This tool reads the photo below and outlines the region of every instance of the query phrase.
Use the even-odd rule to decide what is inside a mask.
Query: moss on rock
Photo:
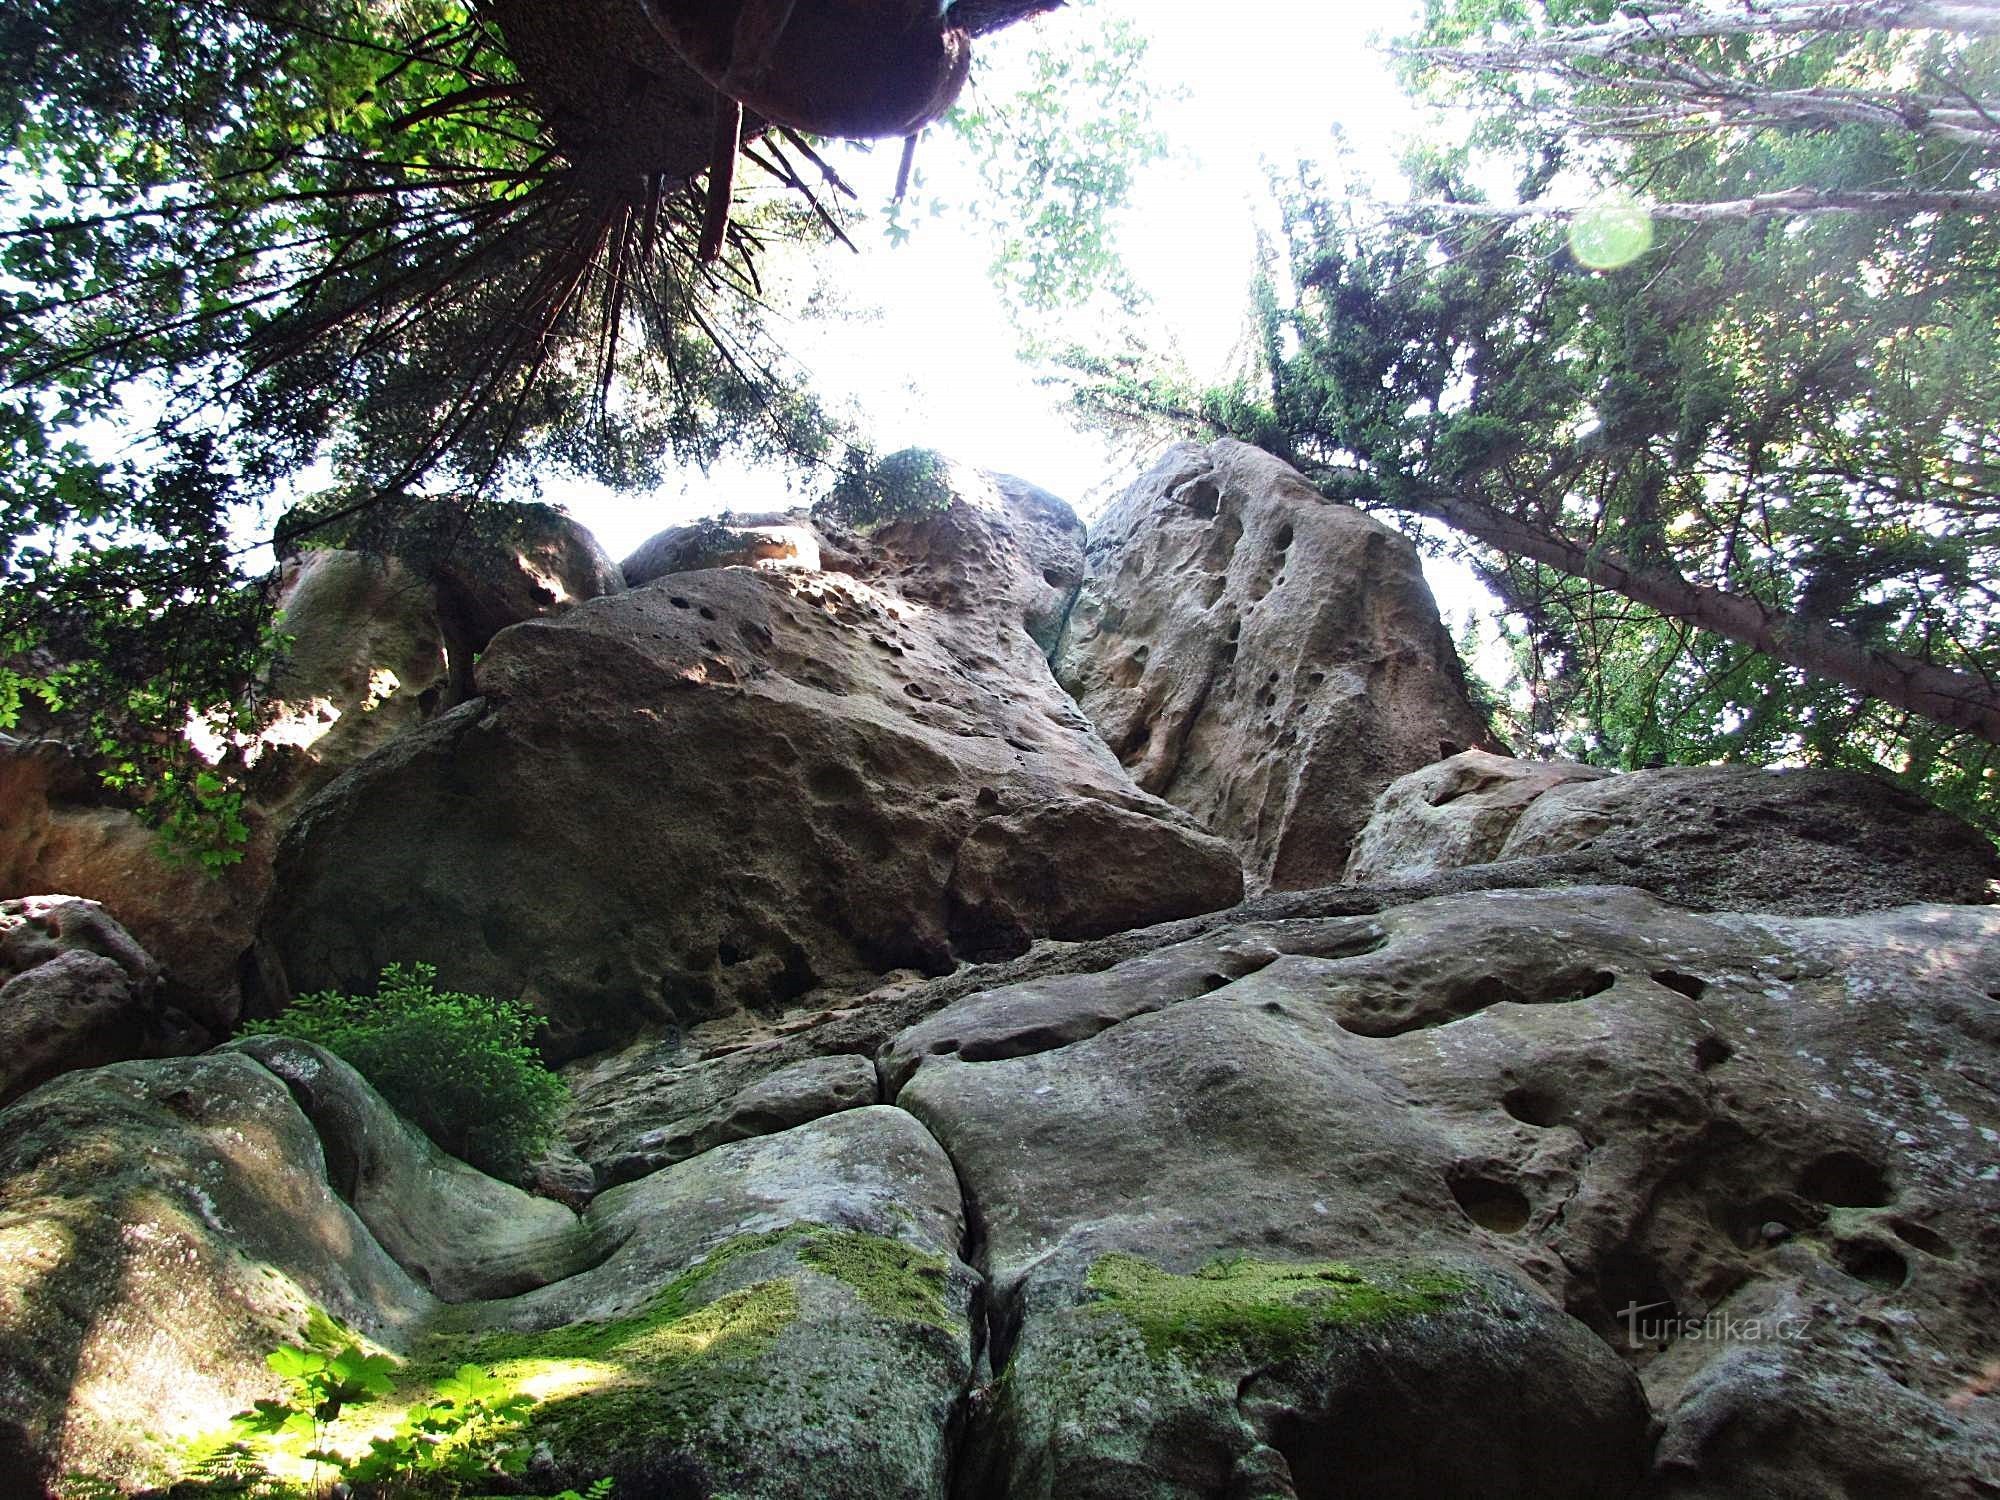
[[[1138,1331],[1150,1356],[1162,1360],[1175,1353],[1198,1365],[1244,1358],[1272,1362],[1310,1353],[1324,1329],[1436,1312],[1466,1296],[1472,1283],[1447,1271],[1417,1266],[1358,1265],[1335,1261],[1289,1264],[1234,1257],[1214,1260],[1191,1275],[1175,1275],[1133,1255],[1114,1253],[1093,1262],[1084,1283],[1099,1299],[1084,1306],[1086,1314],[1121,1317]]]
[[[870,1311],[887,1320],[953,1331],[945,1295],[947,1260],[883,1236],[807,1223],[728,1239],[628,1316],[534,1332],[439,1332],[398,1375],[403,1396],[420,1400],[422,1389],[465,1363],[475,1364],[540,1401],[526,1424],[528,1437],[585,1466],[616,1462],[621,1453],[683,1446],[698,1433],[730,1449],[729,1432],[747,1437],[778,1409],[796,1406],[811,1393],[792,1390],[794,1372],[763,1358],[782,1334],[801,1320],[800,1285],[781,1271],[715,1295],[715,1283],[728,1272],[755,1274],[749,1259],[789,1248],[797,1265],[845,1284]]]

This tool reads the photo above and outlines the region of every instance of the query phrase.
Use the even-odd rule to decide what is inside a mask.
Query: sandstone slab
[[[1652,890],[1678,903],[1708,909],[1815,914],[1856,912],[1922,901],[1982,904],[2000,889],[2000,858],[1991,841],[1950,814],[1875,778],[1830,769],[1762,769],[1742,766],[1672,767],[1619,774],[1567,763],[1526,762],[1470,751],[1405,776],[1384,792],[1349,861],[1349,884],[1393,884],[1488,864],[1497,883],[1527,885],[1607,878]]]
[[[1381,1475],[1379,1494],[1976,1495],[1997,1473],[1990,1377],[2000,1180],[1992,1165],[2000,913],[1927,905],[1844,918],[1698,917],[1629,889],[1501,890],[1421,901],[1375,913],[1379,942],[1331,954],[1328,918],[1257,923],[1264,963],[1217,986],[1161,988],[1153,962],[966,997],[884,1051],[888,1077],[917,1064],[896,1096],[947,1145],[979,1213],[1000,1383],[973,1452],[1020,1493],[1333,1495],[1347,1473]],[[1489,1433],[1464,1438],[1503,1459],[1478,1475],[1411,1447],[1398,1411],[1374,1411],[1296,1364],[1258,1402],[1236,1401],[1237,1381],[1274,1363],[1241,1352],[1220,1364],[1147,1329],[1142,1302],[1242,1328],[1301,1319],[1320,1330],[1286,1357],[1346,1369],[1339,1323],[1272,1308],[1272,1285],[1320,1276],[1401,1306],[1429,1336],[1440,1307],[1410,1293],[1478,1271],[1501,1270],[1538,1331],[1518,1370],[1482,1378],[1528,1401],[1514,1428],[1543,1434],[1508,1461]],[[1533,1396],[1540,1357],[1589,1398],[1587,1430],[1537,1425],[1585,1419]],[[1364,1341],[1378,1378],[1429,1366],[1393,1329],[1374,1326]],[[1664,1429],[1642,1484],[1643,1424],[1604,1360],[1635,1373]],[[1497,1357],[1516,1321],[1500,1311],[1498,1325],[1466,1333],[1461,1362]],[[1455,1417],[1411,1398],[1423,1430],[1449,1451]],[[1249,1307],[1202,1287],[1243,1275]],[[1516,1303],[1482,1293],[1474,1319]]]

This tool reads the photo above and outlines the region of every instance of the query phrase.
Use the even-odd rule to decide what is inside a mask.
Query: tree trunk
[[[1848,632],[1769,608],[1753,598],[1689,581],[1674,571],[1635,567],[1614,553],[1587,547],[1478,502],[1449,496],[1426,495],[1420,498],[1398,496],[1397,504],[1438,519],[1508,554],[1525,557],[1613,591],[1666,615],[1743,643],[1802,671],[1841,682],[1866,694],[2000,745],[2000,687],[1980,676],[1937,665],[1900,652],[1870,646]]]

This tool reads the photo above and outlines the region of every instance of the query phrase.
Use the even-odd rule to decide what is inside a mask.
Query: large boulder
[[[1079,572],[1081,528],[1064,506],[1027,486],[959,472],[956,500],[942,513],[824,539],[844,572],[735,566],[682,573],[498,635],[478,665],[479,698],[398,739],[327,788],[302,812],[284,844],[258,944],[266,1011],[300,990],[365,988],[388,962],[429,961],[451,986],[525,1000],[552,1018],[549,1048],[563,1056],[744,1007],[774,1010],[827,983],[858,984],[891,969],[939,973],[960,960],[1021,952],[1037,937],[1079,939],[1232,904],[1242,891],[1235,855],[1179,810],[1138,790],[1052,680],[1036,632],[1050,634]]]
[[[44,1478],[67,1466],[157,1481],[164,1456],[143,1434],[199,1430],[273,1386],[259,1355],[318,1305],[401,1357],[392,1409],[468,1360],[541,1397],[527,1432],[538,1493],[612,1474],[623,1491],[788,1500],[804,1495],[1600,1497],[1633,1500],[1980,1495],[2000,1478],[1997,1305],[2000,910],[1929,905],[1829,918],[1690,914],[1630,888],[1488,890],[1416,900],[1350,888],[1261,899],[1270,916],[1211,915],[885,989],[830,1011],[719,1017],[677,1055],[651,1045],[573,1067],[578,1152],[601,1163],[643,1123],[671,1163],[599,1194],[580,1221],[434,1157],[324,1053],[272,1038],[200,1060],[124,1064],[55,1080],[0,1115],[0,1473]],[[873,1037],[882,1085],[871,1093],[860,1048]]]
[[[1406,882],[1447,870],[1488,863],[1495,859],[1524,810],[1551,788],[1573,781],[1602,779],[1614,772],[1573,763],[1522,760],[1474,748],[1409,773],[1385,788],[1352,847],[1345,873],[1346,883],[1364,885]]]
[[[1090,537],[1087,573],[1058,655],[1058,675],[1140,786],[1184,808],[1240,850],[1252,890],[1304,888],[1336,882],[1377,795],[1398,776],[1491,738],[1484,719],[1467,697],[1460,665],[1409,541],[1358,510],[1327,502],[1292,468],[1252,447],[1226,441],[1172,449],[1107,512]]]
[[[264,1355],[299,1338],[314,1310],[341,1320],[384,1347],[401,1349],[434,1301],[383,1249],[328,1183],[319,1139],[281,1080],[244,1054],[128,1063],[64,1075],[0,1113],[0,1466],[15,1494],[36,1495],[72,1470],[141,1486],[174,1460],[174,1438],[217,1428],[233,1413],[278,1392]]]
[[[160,967],[99,904],[60,895],[0,901],[0,1106],[59,1073],[142,1055],[168,1055],[189,1050],[199,1031],[185,1015],[159,1003]]]
[[[1384,792],[1349,861],[1347,882],[1366,885],[1412,881],[1445,871],[1491,864],[1505,884],[1573,881],[1580,866],[1699,908],[1814,914],[1858,912],[1920,901],[1979,904],[1992,899],[2000,858],[1992,842],[1955,817],[1883,781],[1850,772],[1812,768],[1674,767],[1619,774],[1576,764],[1527,762],[1471,751],[1405,776]]]
[[[804,513],[768,513],[742,516],[728,514],[669,529],[653,536],[622,563],[621,570],[628,587],[641,587],[669,574],[736,565],[760,565],[818,570],[822,565],[821,536]]]

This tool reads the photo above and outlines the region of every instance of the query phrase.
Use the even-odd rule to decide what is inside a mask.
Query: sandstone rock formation
[[[502,1239],[507,1190],[416,1152],[363,1087],[296,1043],[70,1075],[0,1115],[0,1444],[23,1463],[155,1464],[135,1443],[149,1401],[198,1425],[269,1384],[257,1356],[317,1302],[404,1357],[397,1400],[466,1357],[544,1396],[529,1425],[544,1489],[609,1472],[635,1491],[717,1495],[1481,1497],[1973,1496],[2000,1478],[1999,1404],[1983,1371],[1999,1346],[2000,1182],[1993,1170],[2000,910],[1929,905],[1832,918],[1690,914],[1626,888],[1478,891],[1342,915],[1354,892],[1292,898],[1289,917],[1218,915],[1021,959],[1027,978],[971,971],[776,1025],[741,1016],[671,1080],[631,1058],[575,1069],[579,1151],[608,1160],[610,1116],[652,1092],[656,1120],[730,1117],[747,1132],[601,1193],[580,1222],[544,1204],[547,1226]],[[464,1224],[460,1263],[515,1267],[508,1289],[451,1291],[437,1257]],[[861,1087],[856,1044],[879,1035],[882,1092]],[[726,1104],[763,1093],[769,1114]]]
[[[172,1477],[174,1444],[277,1390],[265,1354],[335,1319],[396,1361],[390,1418],[467,1362],[537,1402],[516,1434],[537,1494],[611,1477],[619,1495],[715,1500],[1473,1500],[1929,1500],[2000,1493],[2000,921],[1992,846],[1954,820],[1854,775],[1725,767],[1622,774],[1460,750],[1479,733],[1408,547],[1245,449],[1180,449],[1129,496],[1088,561],[1068,508],[1021,480],[957,473],[951,507],[861,532],[801,514],[728,519],[662,534],[625,565],[638,586],[494,633],[468,680],[467,609],[437,578],[329,553],[295,566],[297,689],[333,684],[290,752],[272,748],[273,799],[296,798],[259,937],[256,999],[368,985],[386,962],[434,962],[447,985],[524,998],[551,1016],[573,1103],[534,1197],[444,1156],[333,1055],[281,1036],[61,1074],[0,1109],[0,1480],[31,1496],[82,1470],[136,1492]],[[116,1057],[172,996],[149,956],[93,903],[0,904],[0,1098],[41,1078],[22,1059]],[[1053,656],[1118,743],[1108,747],[1054,683]],[[0,774],[70,775],[38,750],[0,761]]]
[[[1500,884],[1553,884],[1597,877],[1639,886],[1696,908],[1816,914],[1855,912],[1916,901],[1981,903],[1990,899],[2000,876],[2000,852],[1974,829],[1889,784],[1856,774],[1822,769],[1762,769],[1738,766],[1672,767],[1620,775],[1569,763],[1535,763],[1470,751],[1404,777],[1384,792],[1350,859],[1346,879],[1353,884],[1391,884],[1476,865],[1507,864],[1513,872],[1496,872]]]
[[[0,1106],[59,1073],[137,1056],[189,1051],[198,1031],[186,1016],[159,1004],[160,967],[97,903],[61,896],[0,901]]]
[[[1466,696],[1460,667],[1409,541],[1356,510],[1324,501],[1294,470],[1258,450],[1228,440],[1172,449],[1107,512],[1091,535],[1087,574],[1060,650],[1058,675],[1140,786],[1186,809],[1240,850],[1252,890],[1305,888],[1337,881],[1377,794],[1399,776],[1491,738]]]
[[[1061,503],[1022,484],[961,473],[959,498],[943,514],[886,524],[865,540],[829,534],[820,549],[842,572],[734,566],[678,574],[497,635],[478,666],[479,697],[396,740],[318,795],[286,838],[258,943],[268,1011],[305,989],[364,989],[389,961],[431,961],[451,986],[526,1000],[553,1019],[549,1045],[563,1057],[743,1007],[778,1008],[821,986],[904,968],[938,974],[958,960],[1019,953],[1036,937],[1080,939],[1231,904],[1242,890],[1235,856],[1178,810],[1136,789],[1050,677],[1036,634],[1051,638],[1080,570],[1081,528]]]
[[[0,740],[0,897],[60,890],[105,903],[164,966],[167,995],[217,1037],[237,1018],[239,964],[252,939],[276,841],[303,798],[402,732],[454,705],[471,681],[472,659],[500,628],[624,587],[615,567],[584,529],[548,507],[526,507],[506,540],[449,547],[434,540],[421,570],[395,557],[331,549],[298,550],[284,560],[277,581],[278,628],[292,639],[265,688],[266,721],[252,743],[236,748],[252,769],[245,815],[252,832],[241,862],[217,873],[169,854],[155,832],[99,789],[88,770],[54,743]]]

